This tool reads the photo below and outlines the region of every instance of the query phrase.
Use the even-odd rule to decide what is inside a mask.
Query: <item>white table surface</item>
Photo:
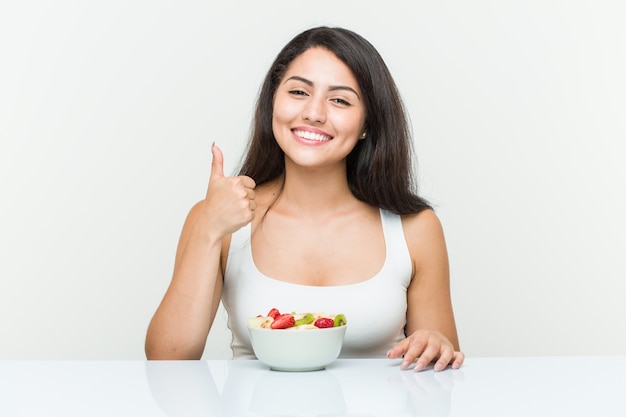
[[[420,373],[399,370],[398,361],[382,359],[340,359],[322,371],[297,373],[271,371],[259,361],[210,360],[206,361],[0,361],[0,417],[37,416],[91,417],[96,416],[170,416],[175,417],[210,416],[344,416],[349,417],[456,416],[552,416],[584,417],[626,416],[626,355],[595,357],[547,357],[469,358],[461,369],[436,373],[429,369]]]

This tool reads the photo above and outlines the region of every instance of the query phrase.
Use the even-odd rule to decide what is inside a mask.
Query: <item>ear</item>
[[[360,136],[359,137],[360,140],[365,139],[367,136],[367,124],[363,124],[365,125],[362,128],[362,132]]]

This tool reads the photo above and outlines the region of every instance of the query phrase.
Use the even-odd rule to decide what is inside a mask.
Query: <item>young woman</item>
[[[146,354],[149,359],[200,359],[221,299],[228,312],[234,358],[254,358],[247,331],[247,319],[277,308],[284,311],[343,313],[349,321],[341,357],[403,357],[402,366],[421,370],[432,363],[435,370],[461,367],[464,357],[459,346],[450,295],[447,250],[441,225],[430,205],[416,193],[411,155],[412,143],[404,108],[391,75],[376,49],[358,34],[342,28],[315,27],[300,34],[284,47],[270,68],[260,91],[249,145],[238,177],[224,176],[222,151],[213,144],[213,163],[206,197],[192,208],[182,230],[171,283],[150,324],[146,340]]]

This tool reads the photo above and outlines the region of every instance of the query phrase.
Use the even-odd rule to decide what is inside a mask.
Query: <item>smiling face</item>
[[[272,123],[274,135],[278,144],[285,153],[286,163],[292,162],[297,165],[309,167],[322,167],[340,163],[345,165],[345,158],[361,138],[366,117],[363,99],[358,83],[351,70],[331,52],[323,48],[315,47],[309,49],[294,59],[287,69],[275,93]]]

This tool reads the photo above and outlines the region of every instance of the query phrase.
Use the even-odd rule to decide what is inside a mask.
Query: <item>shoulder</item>
[[[406,215],[402,216],[402,223],[406,241],[413,263],[414,275],[419,273],[436,265],[444,266],[447,265],[448,259],[447,251],[442,223],[436,213],[430,209],[426,209],[416,214]]]
[[[403,228],[408,239],[415,240],[427,239],[428,240],[437,237],[443,238],[443,229],[441,221],[435,212],[430,209],[426,209],[416,214],[405,215],[401,216]]]

